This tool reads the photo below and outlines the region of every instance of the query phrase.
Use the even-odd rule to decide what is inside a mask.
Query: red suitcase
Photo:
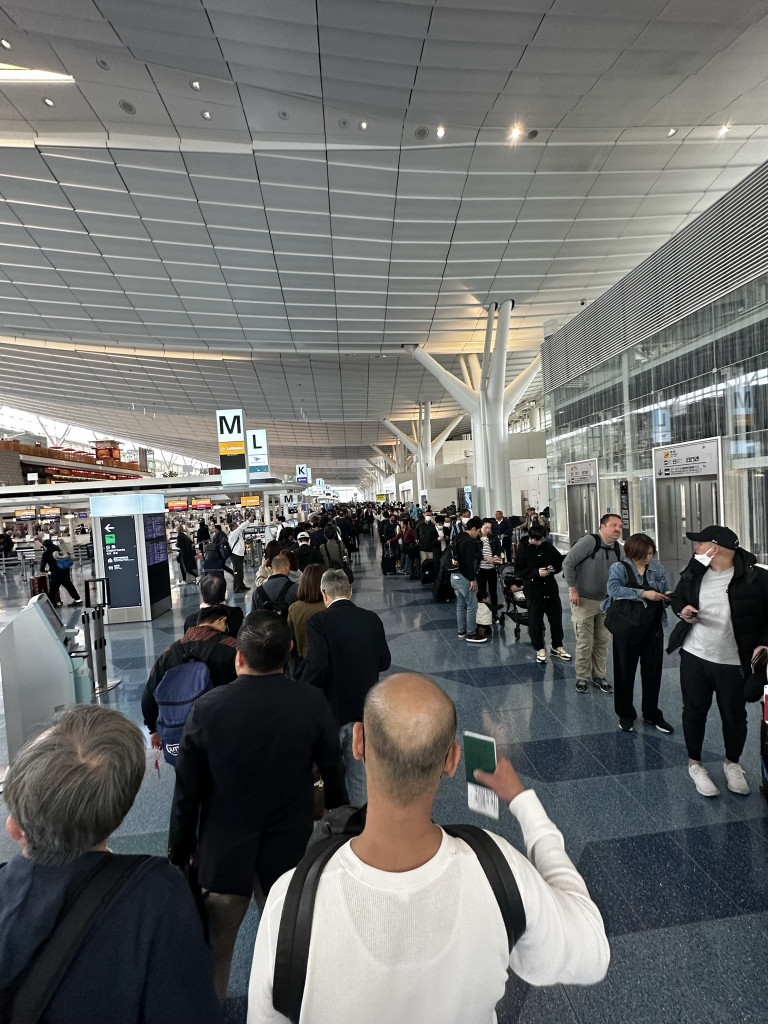
[[[41,574],[30,577],[30,587],[31,597],[34,597],[42,593],[48,594],[48,578],[46,574]]]

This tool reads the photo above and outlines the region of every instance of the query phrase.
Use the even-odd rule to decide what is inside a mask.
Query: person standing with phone
[[[725,753],[724,771],[728,789],[744,796],[751,791],[739,760],[747,738],[747,720],[743,680],[750,674],[752,658],[768,646],[768,571],[758,566],[754,555],[740,548],[737,533],[724,526],[712,525],[699,532],[685,534],[695,545],[695,554],[683,572],[670,600],[672,609],[681,619],[671,634],[667,653],[681,649],[680,678],[683,702],[683,728],[689,759],[689,774],[700,794],[709,797],[717,796],[720,791],[701,762],[702,750],[708,712],[715,694],[721,719]]]
[[[654,725],[661,733],[672,734],[674,729],[664,718],[658,706],[663,664],[663,626],[666,619],[665,603],[670,593],[664,568],[659,562],[653,560],[656,553],[655,543],[647,534],[640,533],[629,536],[624,545],[625,559],[610,566],[607,585],[608,596],[601,609],[606,612],[613,600],[642,602],[645,609],[645,620],[642,627],[631,635],[613,635],[614,705],[622,731],[631,733],[637,715],[633,703],[634,683],[639,662],[641,672],[642,700],[642,717],[647,724]]]
[[[546,663],[547,657],[544,636],[544,615],[548,617],[551,634],[551,655],[563,661],[571,661],[571,656],[563,646],[562,606],[555,577],[562,569],[563,557],[550,541],[546,541],[546,529],[540,525],[533,525],[518,546],[514,566],[516,572],[523,580],[523,588],[528,607],[528,626],[532,645],[536,651],[536,661],[540,664]]]

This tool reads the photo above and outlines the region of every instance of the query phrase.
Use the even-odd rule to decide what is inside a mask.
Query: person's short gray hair
[[[340,598],[348,597],[351,593],[351,585],[345,573],[342,569],[328,569],[323,574],[321,581],[321,590],[325,592],[330,599],[334,600]]]
[[[9,768],[5,780],[4,797],[11,814],[25,835],[26,854],[39,864],[62,864],[72,861],[105,840],[120,824],[132,806],[145,774],[145,739],[139,728],[121,713],[105,707],[81,704],[67,708],[58,720],[42,734],[24,745]]]

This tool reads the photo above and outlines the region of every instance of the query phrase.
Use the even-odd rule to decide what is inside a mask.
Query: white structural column
[[[386,468],[388,468],[390,472],[395,473],[398,469],[396,461],[389,456],[377,446],[373,445],[373,449],[382,460]]]
[[[400,443],[410,451],[413,456],[413,465],[417,478],[417,492],[420,496],[424,491],[428,493],[433,484],[435,459],[438,453],[452,432],[461,422],[463,415],[455,416],[433,442],[432,432],[431,401],[419,407],[418,419],[414,421],[415,439],[407,436],[395,424],[388,420],[381,421],[393,432]]]
[[[510,414],[529,386],[540,365],[539,355],[512,381],[505,386],[506,370],[506,356],[512,300],[506,300],[499,308],[494,342],[493,324],[496,308],[495,303],[489,308],[482,364],[475,352],[459,359],[464,381],[460,380],[442,366],[422,348],[414,348],[412,356],[432,374],[470,416],[473,442],[475,481],[478,491],[478,507],[483,514],[490,515],[497,509],[508,510],[511,499],[511,489],[508,453],[508,423]]]

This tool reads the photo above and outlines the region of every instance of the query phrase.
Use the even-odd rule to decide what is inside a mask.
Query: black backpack
[[[203,551],[204,560],[206,563],[211,562],[222,562],[223,560],[219,543],[215,540],[206,541]]]
[[[218,541],[218,549],[221,559],[225,562],[231,557],[232,551],[228,539],[222,531]]]
[[[296,868],[286,891],[278,933],[273,980],[273,1007],[295,1024],[299,1021],[306,979],[314,906],[321,873],[333,854],[364,828],[366,809],[347,806],[336,809],[322,819],[309,842],[306,853]],[[526,929],[526,916],[518,886],[511,868],[495,841],[478,826],[461,824],[442,826],[446,833],[467,843],[475,853],[493,891],[504,921],[510,953]]]
[[[292,581],[288,578],[274,599],[268,596],[263,585],[259,586],[256,591],[260,602],[257,610],[271,612],[277,615],[282,619],[287,620],[290,604],[284,600],[285,596],[292,585]]]
[[[596,558],[597,553],[601,550],[602,544],[602,540],[599,534],[591,534],[595,544],[593,551],[584,558],[579,561],[574,568],[576,568],[588,560]],[[618,541],[614,541],[613,548],[617,561],[622,561],[621,553],[621,549]]]

